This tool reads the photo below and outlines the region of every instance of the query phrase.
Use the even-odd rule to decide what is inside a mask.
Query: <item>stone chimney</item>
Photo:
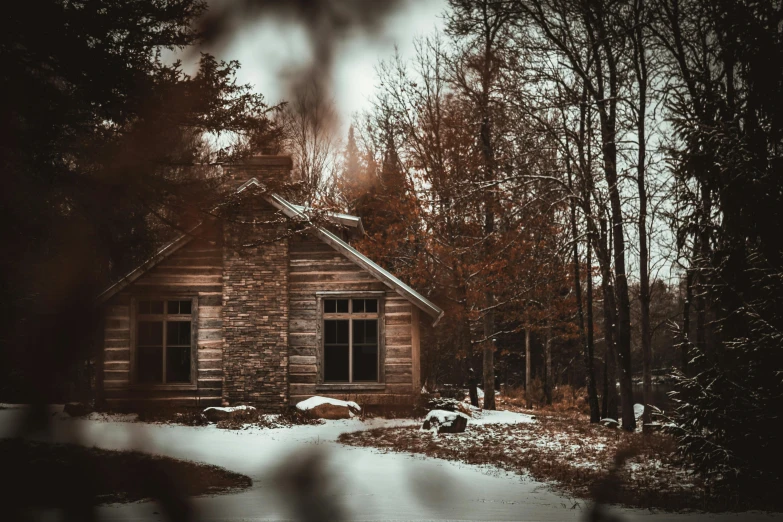
[[[293,161],[291,157],[286,155],[256,155],[245,159],[240,162],[228,164],[224,165],[224,173],[229,183],[235,187],[254,177],[263,184],[271,188],[275,188],[287,182],[291,181]]]
[[[226,222],[224,226],[223,267],[222,323],[224,339],[223,354],[223,399],[232,404],[249,403],[268,413],[282,412],[288,402],[288,241],[280,225],[271,224],[279,218],[274,208],[257,198],[250,198],[235,209],[240,222]],[[247,159],[240,163],[224,165],[224,174],[228,182],[235,188],[253,177],[273,191],[291,179],[292,160],[289,156],[259,155]],[[247,225],[256,219],[261,225]]]

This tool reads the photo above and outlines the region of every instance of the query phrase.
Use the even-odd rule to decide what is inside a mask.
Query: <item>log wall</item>
[[[222,254],[220,248],[204,240],[194,239],[108,301],[105,308],[104,337],[103,394],[108,406],[119,408],[133,408],[140,404],[152,404],[170,406],[200,406],[219,405],[221,401],[223,373],[222,352]],[[191,389],[144,389],[133,386],[131,382],[131,300],[145,298],[173,297],[198,297],[198,304],[195,323],[196,333],[196,362],[197,382]]]
[[[410,404],[414,385],[412,355],[413,332],[412,325],[412,304],[321,240],[309,236],[290,239],[289,254],[290,273],[289,278],[289,382],[290,404],[294,404],[314,395],[322,395],[369,405]],[[317,305],[317,292],[344,292],[381,292],[384,314],[380,319],[385,348],[381,350],[381,384],[366,386],[358,385],[318,384],[319,356],[319,323]]]

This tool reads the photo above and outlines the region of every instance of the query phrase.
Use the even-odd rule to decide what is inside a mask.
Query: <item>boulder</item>
[[[442,410],[432,410],[426,415],[421,429],[428,430],[437,429],[437,433],[461,433],[465,431],[468,420],[468,416],[460,412],[454,412]]]
[[[65,404],[63,411],[67,414],[72,417],[80,417],[85,416],[93,412],[93,408],[87,404],[79,402],[71,402]]]
[[[209,422],[217,423],[218,422],[233,419],[236,417],[256,410],[253,406],[239,405],[240,406],[228,407],[212,407],[206,408],[203,412],[203,414]]]
[[[344,401],[327,397],[315,396],[300,402],[295,406],[299,410],[305,412],[312,417],[316,418],[333,420],[342,419],[348,419],[353,417],[361,412],[361,407],[353,401]]]

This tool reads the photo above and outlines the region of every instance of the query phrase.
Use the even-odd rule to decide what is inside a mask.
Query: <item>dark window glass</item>
[[[167,346],[180,345],[191,345],[191,321],[169,321],[166,326],[167,330]]]
[[[332,299],[326,299],[328,300],[324,300],[324,313],[336,313],[336,301]]]
[[[377,344],[377,319],[367,320],[363,320],[353,319],[353,341],[354,345],[359,344]]]
[[[138,304],[138,313],[141,314],[149,314],[150,312],[150,302],[148,301],[139,301]]]
[[[368,299],[366,300],[365,301],[365,313],[377,313],[378,311],[378,301],[375,299]]]
[[[348,381],[349,369],[349,349],[347,344],[345,345],[327,345],[324,349],[324,378],[326,382],[344,382]]]
[[[353,381],[377,381],[378,375],[378,358],[377,335],[378,321],[374,319],[372,320],[353,320]]]
[[[352,312],[355,313],[364,313],[365,311],[365,300],[361,299],[353,299],[352,302]]]
[[[191,364],[190,346],[183,347],[167,346],[166,355],[166,383],[186,383],[190,382]]]
[[[137,330],[138,334],[137,346],[162,346],[163,342],[163,323],[160,321],[139,321]]]
[[[348,331],[349,325],[349,320],[327,320],[325,323],[325,331],[324,340],[326,345],[335,344],[349,344],[349,339]]]
[[[358,345],[354,344],[353,349],[353,381],[377,381],[378,377],[378,349],[376,345]]]
[[[150,313],[153,314],[163,314],[164,312],[164,302],[162,301],[150,301]]]
[[[163,348],[160,346],[141,346],[137,348],[137,378],[140,383],[162,383],[162,352]]]
[[[189,315],[191,314],[191,300],[184,300],[182,301],[168,301],[168,314]]]
[[[336,302],[337,313],[348,313],[348,308],[349,300],[347,299],[337,299]]]

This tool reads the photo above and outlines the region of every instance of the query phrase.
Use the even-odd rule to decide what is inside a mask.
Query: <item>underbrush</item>
[[[671,510],[675,511],[693,509],[712,511],[759,509],[780,509],[779,500],[746,495],[724,489],[718,490],[687,469],[675,455],[674,439],[664,434],[630,433],[589,423],[589,419],[579,412],[537,412],[537,423],[472,425],[469,421],[466,433],[433,435],[414,428],[383,428],[341,435],[338,441],[350,445],[375,447],[385,451],[420,453],[433,457],[479,465],[489,465],[520,474],[528,474],[538,480],[551,483],[559,491],[579,498],[640,508]]]
[[[299,425],[314,425],[323,424],[322,420],[313,417],[295,408],[289,408],[279,414],[263,414],[254,409],[238,410],[233,412],[230,418],[218,421],[215,425],[219,428],[235,430],[253,427],[268,428],[281,428]],[[192,426],[205,426],[210,424],[201,408],[177,409],[157,409],[140,411],[137,418],[138,422],[173,424]]]

